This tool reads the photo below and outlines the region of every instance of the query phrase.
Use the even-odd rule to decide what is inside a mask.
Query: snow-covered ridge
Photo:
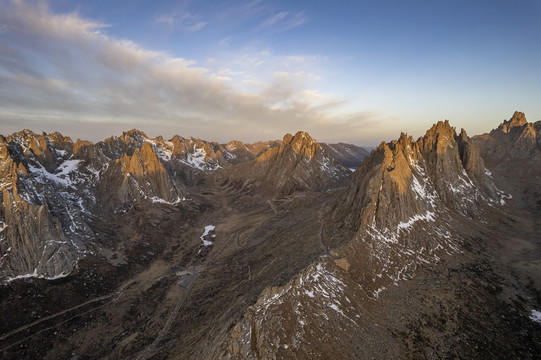
[[[193,149],[193,153],[188,153],[186,160],[181,160],[181,162],[194,168],[201,170],[215,170],[220,167],[218,164],[213,164],[206,161],[207,154],[205,150],[201,148],[199,148],[194,145]]]
[[[53,173],[48,172],[39,162],[36,162],[37,166],[31,165],[33,164],[28,164],[30,172],[36,176],[36,180],[41,183],[45,183],[44,179],[45,180],[53,181],[58,184],[66,187],[72,185],[72,182],[69,176],[72,172],[75,172],[78,168],[81,160],[66,160],[57,168],[57,172]]]
[[[193,168],[204,171],[215,170],[221,167],[214,161],[207,161],[209,154],[202,148],[196,145],[197,140],[191,138],[186,140],[190,146],[185,148],[183,152],[185,154],[177,153],[176,157],[185,157],[185,159],[179,158],[180,162]],[[152,148],[155,153],[163,162],[167,162],[171,160],[175,151],[175,144],[171,141],[164,141],[166,140],[158,141],[157,139],[143,138],[144,142],[151,144]],[[236,156],[224,149],[223,154],[228,159],[234,159]]]

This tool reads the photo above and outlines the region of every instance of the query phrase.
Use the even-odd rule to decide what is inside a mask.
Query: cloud
[[[198,22],[192,25],[187,27],[186,30],[189,32],[195,32],[200,30],[207,25],[207,22],[201,22],[203,21],[199,22]]]
[[[227,37],[222,38],[218,43],[219,46],[224,47],[228,47],[230,44],[231,40],[231,36],[227,36]]]
[[[292,132],[302,129],[308,131],[317,138],[328,141],[358,141],[374,119],[373,112],[341,113],[338,105],[342,99],[306,88],[318,78],[306,71],[310,63],[321,61],[322,57],[301,55],[286,56],[273,54],[269,50],[249,52],[239,58],[231,58],[230,63],[216,69],[202,66],[193,60],[172,57],[163,52],[144,49],[134,42],[117,39],[105,33],[108,25],[82,18],[77,14],[55,14],[42,3],[34,6],[22,1],[0,2],[0,23],[5,25],[0,35],[0,133],[18,130],[17,126],[39,130],[68,132],[69,136],[99,140],[123,129],[138,128],[150,134],[195,136],[210,140],[227,141],[233,139],[254,140],[279,138],[286,132]],[[250,87],[242,85],[251,81]]]
[[[169,28],[173,28],[176,24],[178,24],[180,20],[172,15],[170,14],[163,14],[156,18],[155,23],[160,24],[164,24],[168,26]]]
[[[268,28],[272,28],[278,31],[285,31],[302,25],[308,21],[307,17],[305,16],[304,12],[293,12],[283,11],[273,15],[265,20],[259,25],[258,29]]]
[[[187,11],[181,12],[174,12],[158,15],[153,22],[159,25],[164,25],[171,31],[179,28],[184,31],[189,32],[196,32],[204,28],[209,22],[201,21],[201,17],[198,15],[194,15]]]
[[[283,12],[281,12],[274,15],[269,18],[262,23],[261,23],[260,27],[268,27],[274,25],[275,23],[280,21],[284,19],[288,14],[287,10]]]

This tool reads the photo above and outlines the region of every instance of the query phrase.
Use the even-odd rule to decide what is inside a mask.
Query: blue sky
[[[50,0],[46,1],[0,0],[0,133],[5,135],[24,128],[40,131],[59,131],[73,137],[96,141],[132,128],[143,130],[150,136],[163,135],[168,138],[176,134],[224,142],[233,139],[248,141],[280,138],[284,133],[305,130],[321,141],[372,145],[397,138],[402,130],[417,138],[437,120],[449,119],[454,126],[466,129],[470,135],[488,132],[516,110],[524,111],[531,122],[541,118],[541,1],[340,1],[137,1],[133,0],[99,1]]]

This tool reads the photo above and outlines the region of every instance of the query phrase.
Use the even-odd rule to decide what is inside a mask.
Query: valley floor
[[[179,212],[174,206],[160,205],[149,209],[135,207],[117,222],[117,226],[109,241],[114,245],[108,261],[100,256],[89,256],[81,261],[78,269],[69,277],[48,282],[42,279],[14,281],[0,288],[0,303],[3,320],[0,326],[0,355],[6,359],[64,358],[69,359],[201,359],[214,356],[232,330],[265,288],[283,286],[311,263],[328,253],[321,241],[320,211],[335,192],[312,193],[278,200],[235,194],[223,194],[220,190],[203,184],[191,191],[198,208],[191,213]],[[412,280],[402,281],[382,292],[377,301],[367,300],[362,304],[364,324],[352,334],[342,334],[338,328],[330,337],[338,336],[351,347],[351,353],[342,353],[340,358],[428,358],[541,359],[541,324],[531,319],[532,310],[541,310],[541,209],[517,209],[509,206],[493,210],[492,224],[484,224],[479,232],[468,239],[469,247],[460,254],[444,258],[437,265],[424,267]],[[208,225],[216,226],[204,235],[213,245],[203,246],[202,237]],[[192,273],[178,276],[180,266]]]

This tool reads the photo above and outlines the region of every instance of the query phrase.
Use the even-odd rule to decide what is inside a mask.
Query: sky
[[[448,119],[457,129],[463,128],[471,135],[488,132],[517,111],[523,111],[529,121],[541,121],[541,0],[456,0],[300,1],[224,0],[220,1],[124,0],[104,1],[50,0],[46,1],[0,0],[0,134],[7,135],[25,128],[38,132],[58,131],[70,137],[96,141],[136,128],[153,137],[159,135],[170,138],[174,135],[224,142],[234,139],[249,142],[282,138],[284,134],[304,130],[322,142],[343,142],[371,146],[397,138],[402,131],[418,138],[436,121]]]

